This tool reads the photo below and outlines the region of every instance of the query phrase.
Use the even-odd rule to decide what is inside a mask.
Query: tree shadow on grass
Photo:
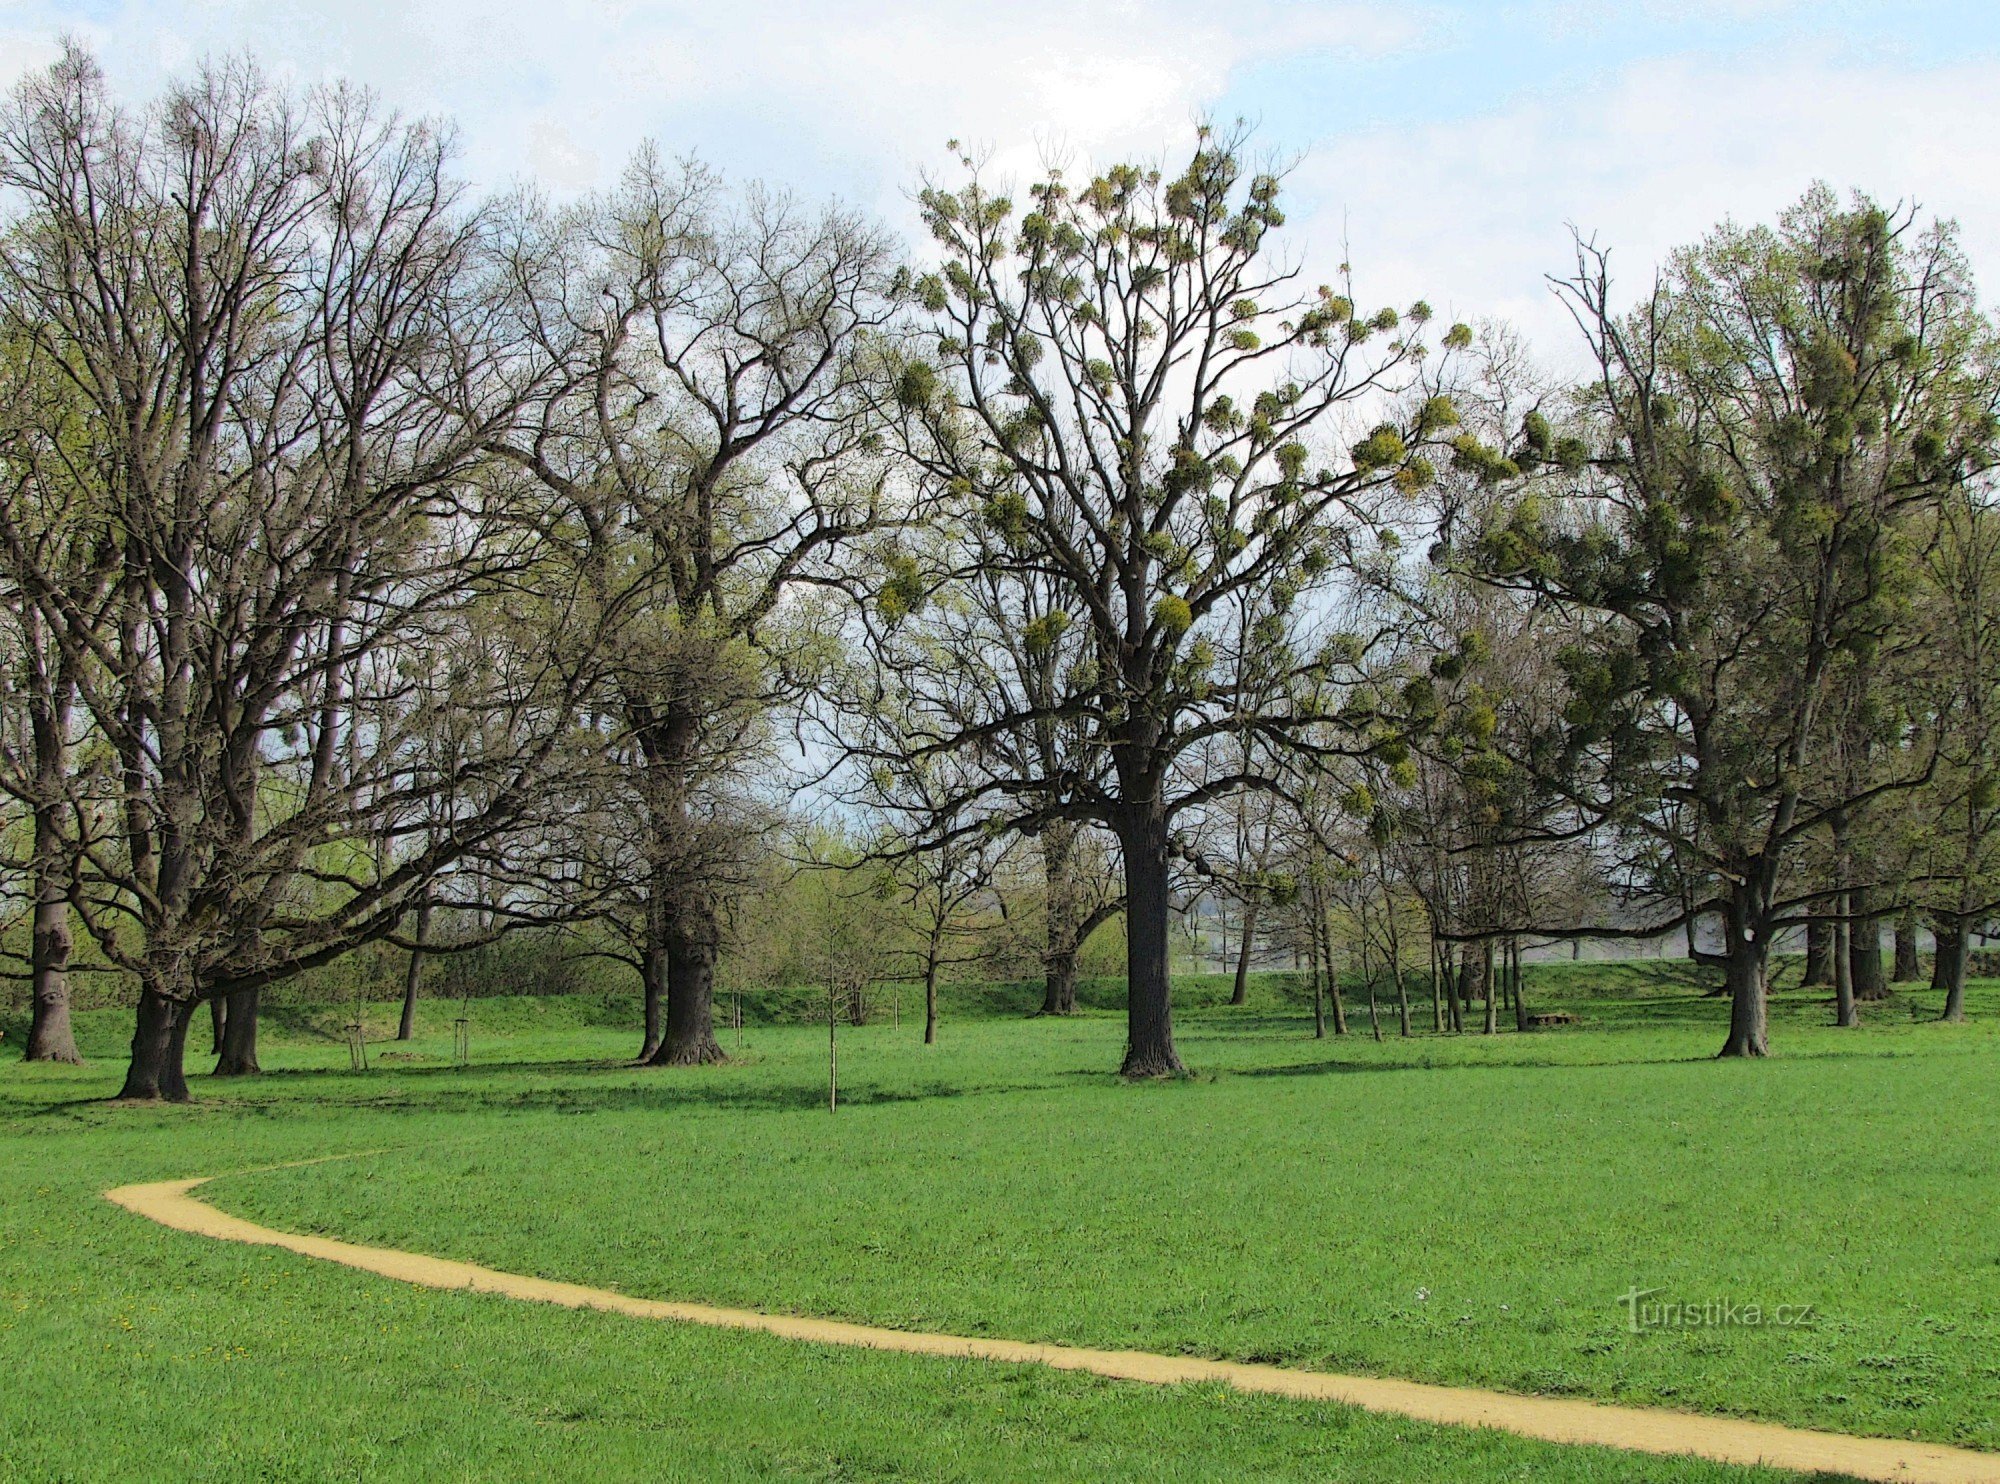
[[[549,1112],[803,1111],[827,1108],[826,1086],[816,1079],[751,1083],[727,1077],[725,1068],[653,1069],[636,1067],[628,1060],[531,1060],[431,1066],[402,1065],[389,1072],[357,1072],[337,1067],[269,1071],[250,1079],[197,1079],[197,1105],[268,1114],[324,1108],[449,1114],[516,1111]],[[1063,1081],[1035,1080],[952,1081],[942,1079],[888,1088],[861,1082],[840,1089],[840,1109],[1060,1089]]]

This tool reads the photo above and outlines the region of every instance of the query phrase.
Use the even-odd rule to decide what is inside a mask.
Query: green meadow
[[[498,998],[429,1004],[416,1042],[376,1046],[358,1073],[327,1012],[272,1008],[260,1078],[198,1081],[193,1107],[115,1107],[123,1014],[80,1016],[88,1067],[0,1066],[1,1477],[1033,1479],[1736,1479],[1743,1469],[1546,1444],[1202,1387],[1162,1390],[1022,1367],[874,1354],[416,1289],[280,1252],[222,1244],[156,1227],[100,1198],[116,1183],[225,1172],[203,1196],[252,1220],[643,1294],[959,1333],[1200,1355],[1585,1398],[2000,1450],[2000,983],[1976,982],[1967,1026],[1938,1026],[1925,990],[1872,1006],[1860,1031],[1835,1031],[1817,994],[1779,994],[1769,1062],[1712,1060],[1726,1006],[1671,966],[1579,964],[1531,969],[1530,1003],[1574,1012],[1576,1028],[1489,1037],[1353,1033],[1316,1041],[1289,979],[1266,975],[1247,1007],[1226,1007],[1220,980],[1185,981],[1178,1038],[1192,1077],[1130,1086],[1114,1077],[1124,1023],[1111,1013],[1025,1019],[1028,991],[982,986],[947,992],[941,1044],[926,1049],[912,1017],[840,1030],[840,1108],[827,1109],[826,1029],[748,1017],[725,1066],[675,1071],[632,1067],[631,1005],[609,997]],[[1638,1327],[1621,1295],[1811,1310],[1800,1322]],[[453,1064],[451,1019],[470,1018],[470,1065]]]

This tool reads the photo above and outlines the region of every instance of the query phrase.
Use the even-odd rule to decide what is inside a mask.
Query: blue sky
[[[1767,217],[1818,177],[1956,217],[1992,298],[2000,270],[2000,2],[1797,3],[1786,0],[1529,0],[1506,4],[1141,0],[1100,4],[834,1],[810,5],[561,0],[517,6],[466,0],[0,0],[0,75],[44,62],[65,30],[94,47],[122,93],[141,98],[206,51],[250,49],[275,71],[307,82],[342,75],[371,85],[404,110],[450,114],[462,125],[467,172],[488,186],[529,179],[560,195],[605,185],[642,137],[814,196],[836,194],[910,228],[907,193],[923,169],[943,166],[952,136],[987,147],[997,170],[1025,176],[1050,151],[1094,161],[1181,148],[1198,114],[1250,118],[1270,148],[1304,154],[1293,176],[1293,243],[1311,266],[1352,258],[1364,290],[1396,303],[1421,294],[1457,316],[1504,315],[1559,358],[1567,338],[1542,276],[1564,267],[1569,223],[1596,233],[1635,287],[1663,252],[1724,216]]]

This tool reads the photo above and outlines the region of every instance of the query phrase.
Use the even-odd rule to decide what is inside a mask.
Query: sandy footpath
[[[601,1289],[531,1277],[415,1253],[277,1231],[220,1211],[189,1194],[212,1176],[116,1187],[105,1194],[118,1205],[170,1228],[220,1240],[279,1248],[420,1286],[488,1293],[524,1300],[723,1328],[760,1331],[796,1340],[918,1354],[1036,1364],[1150,1384],[1220,1382],[1245,1392],[1333,1401],[1435,1423],[1494,1428],[1549,1442],[1599,1445],[1649,1453],[1694,1455],[1718,1461],[1922,1484],[2000,1484],[2000,1455],[1913,1441],[1852,1437],[1759,1423],[1589,1402],[1135,1352],[902,1331],[841,1322],[639,1298]]]

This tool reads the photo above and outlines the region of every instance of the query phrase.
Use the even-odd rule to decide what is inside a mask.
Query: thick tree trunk
[[[1873,914],[1872,889],[1856,888],[1850,894],[1852,917],[1849,954],[1854,996],[1859,1001],[1878,1001],[1889,995],[1881,948],[1880,918]]]
[[[694,1066],[721,1062],[727,1059],[713,1032],[714,971],[720,939],[720,927],[712,910],[704,903],[669,906],[666,927],[666,1023],[662,1041],[648,1064],[662,1066]]]
[[[1725,976],[1731,1002],[1731,1021],[1728,1037],[1719,1057],[1762,1057],[1768,1055],[1768,1022],[1766,968],[1767,943],[1762,920],[1750,921],[1751,888],[1739,886],[1735,892],[1736,901],[1725,920]]]
[[[1039,1014],[1065,1016],[1075,1014],[1077,1009],[1077,954],[1073,948],[1065,952],[1050,952],[1044,959],[1045,995]]]
[[[396,1038],[400,1042],[410,1041],[414,1035],[416,1006],[420,990],[424,955],[432,913],[431,902],[426,898],[421,902],[416,916],[414,946],[410,953],[407,965],[403,999]]]
[[[181,1103],[191,1101],[184,1070],[185,1039],[192,1007],[186,1000],[171,998],[150,988],[142,989],[137,1010],[136,1023],[127,1076],[119,1095],[122,1099],[163,1101]]]
[[[211,1035],[212,1039],[210,1054],[219,1057],[222,1053],[226,1036],[227,1006],[226,997],[218,995],[209,997],[208,1001]]]
[[[1913,910],[1906,910],[1896,921],[1894,927],[1894,954],[1892,982],[1907,983],[1919,981],[1922,975],[1918,943],[1918,924]]]
[[[1807,922],[1803,985],[1809,987],[1833,984],[1833,926],[1823,917],[1812,917]]]
[[[1964,918],[1954,915],[1948,919],[1941,915],[1934,920],[1933,930],[1936,941],[1936,969],[1933,985],[1945,991],[1946,999],[1940,1020],[1961,1024],[1964,1020],[1964,997],[1967,963],[1967,926]]]
[[[1229,1002],[1233,1007],[1247,1005],[1247,982],[1254,940],[1254,935],[1260,909],[1256,902],[1248,902],[1244,906],[1240,929],[1240,939],[1231,998]]]
[[[258,1060],[257,1041],[261,991],[255,988],[229,992],[223,1043],[214,1072],[216,1076],[257,1075],[261,1070]]]
[[[31,941],[31,1020],[23,1059],[76,1064],[82,1062],[73,1037],[68,967],[73,947],[69,898],[69,863],[59,827],[53,791],[61,785],[59,765],[42,783],[47,796],[34,810],[32,873],[34,896]],[[39,717],[36,729],[38,747],[44,745]]]
[[[69,898],[75,859],[61,832],[61,802],[67,794],[69,754],[69,719],[75,690],[66,663],[59,662],[52,677],[48,671],[40,616],[30,604],[24,615],[24,648],[30,678],[26,690],[35,779],[30,872],[33,901],[30,954],[31,976],[31,1020],[23,1059],[74,1064],[82,1062],[74,1040],[68,968],[73,947]]]
[[[1121,1073],[1130,1078],[1178,1075],[1185,1070],[1177,1054],[1172,1033],[1169,924],[1170,910],[1168,835],[1164,808],[1155,803],[1128,807],[1119,831],[1126,883],[1128,1042]]]
[[[650,1062],[659,1051],[663,1035],[663,1008],[665,1001],[667,973],[667,950],[664,941],[648,943],[642,950],[642,971],[643,1019],[642,1044],[638,1059],[642,1063]]]
[[[74,1040],[67,969],[73,946],[65,877],[52,820],[46,825],[52,839],[44,846],[44,823],[38,810],[36,825],[36,894],[31,943],[31,1020],[23,1059],[76,1064],[82,1061]]]

